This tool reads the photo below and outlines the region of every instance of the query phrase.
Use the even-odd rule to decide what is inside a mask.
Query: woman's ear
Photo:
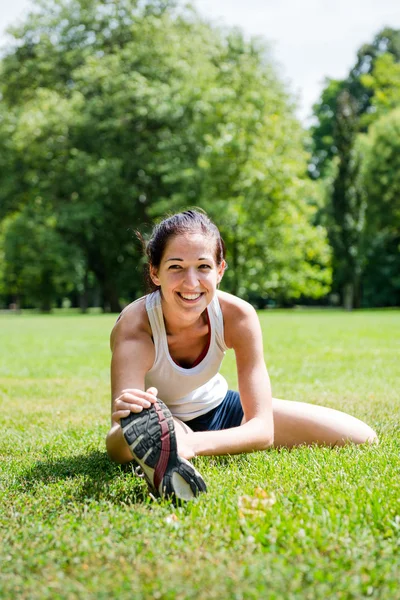
[[[149,265],[149,273],[151,280],[156,286],[160,286],[160,281],[157,275],[158,271],[156,268],[151,265]]]
[[[227,266],[227,264],[225,260],[222,260],[221,264],[219,266],[218,264],[217,275],[217,284],[219,284],[222,279],[223,276],[226,268]]]

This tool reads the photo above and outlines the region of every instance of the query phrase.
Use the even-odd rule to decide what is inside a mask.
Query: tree
[[[362,45],[357,54],[357,60],[346,79],[340,80],[327,79],[319,102],[315,104],[313,111],[316,121],[315,125],[310,128],[313,140],[313,154],[310,166],[310,174],[314,179],[324,176],[325,168],[336,154],[335,117],[338,107],[338,98],[344,89],[352,97],[354,106],[353,110],[359,120],[357,132],[366,132],[376,111],[376,98],[381,92],[381,87],[372,84],[382,67],[381,56],[392,57],[391,59],[385,58],[384,62],[390,60],[395,64],[400,62],[400,30],[385,28],[375,36],[372,43]]]
[[[377,58],[373,73],[362,76],[362,81],[365,87],[372,91],[370,122],[371,124],[381,116],[389,111],[394,109],[400,105],[400,59],[396,62],[395,58],[392,54],[386,53]]]
[[[400,109],[395,109],[379,119],[372,127],[368,135],[368,152],[363,171],[364,181],[368,194],[368,206],[369,222],[377,229],[387,229],[395,235],[400,233]]]
[[[21,306],[37,305],[44,312],[50,311],[57,297],[66,296],[74,287],[78,286],[82,277],[82,269],[79,268],[82,260],[77,249],[68,245],[57,232],[55,220],[53,216],[45,214],[38,198],[35,211],[31,207],[27,207],[22,211],[9,216],[1,223],[0,240],[0,253],[2,258],[0,272],[1,288],[12,294],[17,305]]]
[[[361,304],[362,278],[371,257],[371,248],[365,241],[368,198],[361,173],[364,154],[362,142],[359,137],[383,111],[393,106],[399,96],[397,84],[400,55],[400,32],[386,28],[377,35],[372,44],[365,45],[359,50],[357,62],[344,81],[330,81],[322,94],[321,100],[314,108],[317,123],[312,129],[314,152],[309,172],[313,178],[328,177],[332,170],[330,165],[334,164],[335,175],[322,220],[327,226],[333,251],[334,281],[333,290],[340,293],[343,304],[349,309]]]
[[[399,305],[400,301],[400,161],[400,108],[386,114],[376,121],[370,129],[363,142],[365,149],[365,157],[362,167],[362,184],[368,199],[366,236],[368,241],[368,263],[364,276],[364,284],[365,304],[386,305]]]
[[[175,9],[173,3],[122,1],[118,3],[95,0],[52,0],[45,4],[46,9],[30,20],[18,33],[20,44],[3,59],[2,73],[3,114],[11,113],[9,151],[15,166],[11,180],[22,182],[19,195],[12,186],[3,193],[5,211],[21,211],[24,206],[32,206],[39,196],[48,214],[55,215],[57,232],[67,244],[78,247],[87,272],[94,273],[102,289],[104,305],[118,311],[121,298],[132,298],[141,293],[141,260],[138,246],[131,243],[134,228],[149,223],[166,212],[195,204],[204,207],[218,221],[231,249],[236,276],[227,273],[226,284],[230,290],[289,300],[308,293],[315,298],[327,292],[330,280],[329,259],[324,228],[313,228],[317,188],[306,176],[307,155],[304,150],[304,133],[293,115],[293,108],[263,45],[254,40],[248,42],[235,30],[227,34],[207,25],[190,9]],[[5,152],[7,136],[0,137]]]
[[[270,62],[266,62],[267,50],[259,41],[246,42],[238,32],[232,32],[220,52],[217,69],[213,71],[214,81],[212,86],[205,86],[197,103],[191,130],[198,147],[197,168],[179,173],[184,179],[172,198],[170,206],[177,210],[187,206],[187,198],[197,196],[198,202],[219,224],[228,249],[228,262],[232,268],[225,273],[223,284],[228,291],[248,297],[261,304],[268,299],[280,302],[292,301],[302,295],[318,298],[327,293],[330,283],[330,255],[327,245],[325,228],[313,226],[318,192],[315,185],[308,180],[306,170],[308,156],[304,149],[304,133],[294,115],[290,101]],[[167,204],[157,203],[154,214],[163,214]]]
[[[17,98],[14,70],[16,66],[24,75],[19,82],[19,118],[14,134],[14,153],[17,157],[19,176],[26,184],[28,192],[24,197],[27,203],[37,194],[44,198],[50,210],[57,214],[57,228],[67,241],[78,244],[86,258],[87,268],[95,274],[102,288],[104,304],[117,312],[121,287],[125,283],[127,296],[137,294],[141,286],[136,268],[139,259],[138,250],[132,246],[132,227],[146,220],[146,203],[151,199],[169,195],[169,183],[164,173],[170,162],[169,139],[182,145],[186,97],[180,93],[190,89],[188,80],[197,61],[200,73],[205,48],[213,33],[202,26],[195,26],[166,14],[156,14],[159,3],[148,4],[142,11],[135,2],[123,2],[118,8],[118,21],[114,20],[116,5],[109,3],[72,1],[47,3],[47,10],[37,16],[21,32],[27,52],[18,49],[4,60],[3,97],[11,103]],[[192,28],[193,37],[184,36]],[[186,52],[188,64],[182,60]]]
[[[338,144],[337,153],[337,170],[327,208],[329,227],[329,235],[334,253],[333,267],[336,284],[341,292],[344,308],[350,310],[354,307],[358,308],[360,304],[360,282],[364,260],[364,236],[366,201],[360,181],[359,175],[361,160],[361,155],[354,141],[358,123],[357,121],[356,106],[354,99],[347,90],[343,90],[338,99],[338,109],[335,117],[335,136]]]

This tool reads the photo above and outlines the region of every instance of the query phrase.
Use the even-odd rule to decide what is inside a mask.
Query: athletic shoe
[[[132,413],[127,417],[121,419],[121,427],[126,440],[135,460],[141,468],[151,492],[158,497],[171,497],[182,500],[191,500],[201,492],[206,492],[206,484],[201,476],[188,461],[178,455],[174,421],[171,413],[167,407],[161,400],[157,399],[149,408],[144,409],[139,413]]]

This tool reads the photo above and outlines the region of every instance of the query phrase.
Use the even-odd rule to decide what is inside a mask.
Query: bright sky
[[[395,0],[193,0],[200,12],[208,18],[221,24],[239,26],[246,34],[263,36],[272,46],[272,55],[280,67],[281,76],[288,84],[291,91],[298,99],[298,115],[305,122],[310,113],[313,103],[317,101],[323,85],[325,77],[344,78],[355,61],[358,48],[364,43],[370,42],[378,31],[385,26],[400,28],[400,0]],[[5,41],[4,31],[7,26],[23,18],[32,5],[32,0],[0,0],[0,45]]]

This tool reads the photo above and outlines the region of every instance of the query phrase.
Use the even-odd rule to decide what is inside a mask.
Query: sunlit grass
[[[245,456],[196,459],[196,465],[208,483],[209,493],[182,508],[175,508],[167,501],[155,503],[148,497],[144,484],[127,469],[109,463],[103,441],[109,424],[109,359],[108,334],[116,317],[103,315],[74,316],[0,316],[1,351],[0,366],[1,483],[0,494],[0,598],[43,599],[66,598],[257,599],[397,598],[400,564],[400,462],[399,458],[400,314],[397,310],[350,313],[318,311],[271,311],[260,314],[265,340],[265,353],[275,396],[327,405],[347,411],[367,421],[380,434],[380,445],[337,449],[311,448],[263,452]],[[222,369],[233,388],[236,381],[233,355],[229,352]],[[243,495],[255,499],[251,511],[241,514],[240,499]],[[275,499],[273,503],[263,502],[263,497]]]

